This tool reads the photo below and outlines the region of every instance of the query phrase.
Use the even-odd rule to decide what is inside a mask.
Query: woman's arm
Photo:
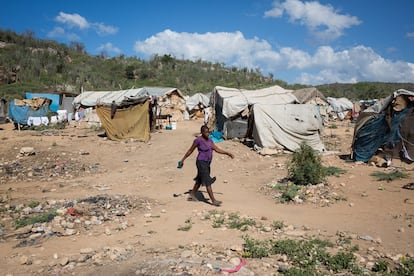
[[[215,144],[213,144],[213,150],[217,152],[218,153],[222,154],[226,154],[227,155],[233,159],[234,158],[234,154],[225,150],[224,150],[220,148]]]
[[[185,154],[182,158],[181,160],[182,164],[184,164],[184,160],[191,155],[197,146],[195,142],[196,141],[194,141],[190,148],[189,148]]]

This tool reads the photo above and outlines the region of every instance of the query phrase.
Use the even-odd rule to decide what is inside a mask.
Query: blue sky
[[[73,41],[81,42],[89,54],[96,55],[104,52],[109,56],[134,56],[147,60],[155,54],[161,55],[170,54],[178,59],[203,60],[222,63],[240,68],[258,69],[266,76],[272,73],[274,78],[288,82],[314,85],[338,82],[351,83],[366,81],[393,82],[414,82],[414,0],[333,0],[329,1],[275,0],[131,0],[108,1],[100,0],[61,0],[57,1],[39,0],[21,0],[3,2],[0,14],[0,28],[20,33],[30,30],[34,32],[36,38],[55,40],[67,44]]]

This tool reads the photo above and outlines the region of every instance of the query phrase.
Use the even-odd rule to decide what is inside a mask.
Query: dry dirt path
[[[403,185],[411,180],[404,179],[388,183],[378,182],[370,176],[370,172],[387,170],[367,165],[345,162],[335,154],[323,156],[324,164],[345,169],[345,175],[329,178],[329,187],[343,199],[324,207],[317,204],[279,204],[273,197],[269,185],[286,176],[285,162],[290,155],[262,156],[237,141],[224,141],[218,145],[234,153],[236,157],[232,159],[215,153],[212,165],[212,175],[218,177],[213,189],[218,199],[223,201],[222,207],[215,207],[205,202],[187,202],[185,193],[192,187],[195,173],[195,153],[186,160],[185,166],[181,169],[176,168],[177,162],[190,146],[201,125],[201,121],[179,122],[176,130],[164,130],[153,133],[150,142],[144,143],[135,141],[115,142],[98,136],[99,132],[83,125],[74,124],[65,129],[45,136],[33,131],[17,131],[5,124],[0,132],[1,150],[0,163],[5,164],[16,159],[20,149],[25,146],[34,147],[38,157],[26,157],[22,159],[45,157],[75,164],[88,164],[78,175],[71,172],[72,177],[45,177],[41,179],[30,177],[20,180],[1,180],[0,189],[3,204],[27,203],[34,200],[79,199],[102,194],[136,196],[149,199],[145,209],[127,216],[128,228],[116,232],[116,225],[108,223],[103,225],[111,229],[112,235],[105,235],[103,226],[79,235],[47,239],[40,245],[15,248],[16,239],[4,239],[0,244],[0,270],[15,275],[27,275],[55,262],[53,254],[74,256],[83,248],[97,248],[129,245],[141,253],[152,248],[170,249],[193,243],[229,248],[243,243],[242,233],[229,230],[214,229],[210,224],[196,220],[200,213],[212,212],[233,212],[267,222],[280,221],[297,229],[306,229],[317,235],[332,237],[341,232],[354,236],[371,236],[375,241],[359,241],[363,249],[374,245],[391,254],[412,254],[414,246],[414,230],[412,226],[414,218],[414,191],[401,189]],[[352,132],[351,126],[345,124],[337,129],[330,130],[329,136],[334,138],[338,153],[347,154]],[[29,266],[21,265],[19,257],[30,256],[40,261]],[[414,165],[406,165],[395,159],[393,165],[403,168],[413,176]],[[193,221],[190,231],[177,231],[189,219]],[[202,196],[207,196],[202,188]]]

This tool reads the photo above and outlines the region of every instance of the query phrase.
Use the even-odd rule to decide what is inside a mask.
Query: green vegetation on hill
[[[110,58],[103,52],[97,56],[92,56],[86,53],[84,45],[77,42],[72,42],[68,45],[53,41],[36,39],[33,32],[27,31],[21,35],[12,31],[0,29],[0,95],[6,99],[23,98],[26,91],[35,92],[71,92],[78,94],[82,90],[114,90],[136,88],[147,86],[178,87],[185,95],[192,95],[199,92],[204,93],[211,92],[215,86],[222,86],[249,89],[253,89],[277,85],[290,89],[297,89],[307,87],[299,84],[289,85],[285,81],[275,79],[273,75],[263,76],[259,69],[228,67],[222,63],[214,63],[200,60],[194,61],[177,59],[170,55],[155,55],[148,61],[133,57],[119,56]],[[339,97],[346,97],[352,99],[380,98],[399,88],[414,90],[414,84],[378,83],[359,83],[355,84],[333,84],[317,86],[326,96]]]

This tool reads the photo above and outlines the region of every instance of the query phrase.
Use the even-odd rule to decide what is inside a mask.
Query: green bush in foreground
[[[323,182],[325,179],[324,171],[320,157],[308,144],[302,143],[297,151],[294,152],[291,158],[288,163],[288,178],[297,185],[301,185],[316,184]]]

